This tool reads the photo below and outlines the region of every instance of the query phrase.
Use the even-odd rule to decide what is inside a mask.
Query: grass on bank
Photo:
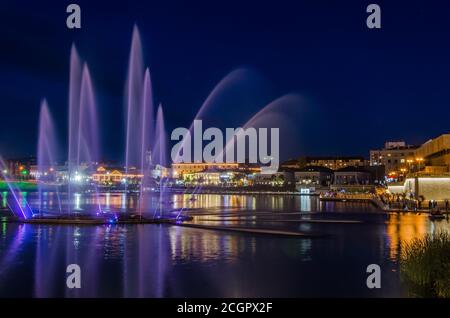
[[[441,232],[432,235],[428,235],[421,239],[415,239],[406,245],[405,252],[401,259],[400,267],[402,278],[406,283],[412,296],[419,297],[441,297],[450,298],[450,235],[446,232]]]

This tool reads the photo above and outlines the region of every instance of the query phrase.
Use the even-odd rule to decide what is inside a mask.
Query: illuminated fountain
[[[109,194],[103,194],[98,188],[98,184],[91,176],[98,168],[100,157],[100,129],[94,90],[90,72],[88,66],[80,57],[74,44],[71,49],[68,108],[68,133],[67,164],[64,177],[55,174],[54,167],[58,154],[57,137],[47,102],[43,100],[41,104],[37,156],[38,204],[30,204],[25,200],[17,186],[5,174],[3,178],[8,185],[11,199],[7,199],[9,208],[17,219],[48,220],[52,218],[59,220],[84,220],[113,223],[118,221],[147,222],[166,220],[172,218],[182,218],[183,207],[175,211],[166,182],[168,176],[166,168],[170,163],[166,157],[168,144],[162,105],[155,109],[150,70],[144,66],[141,37],[136,25],[133,29],[125,89],[125,138],[124,165],[125,177],[121,180],[122,202],[133,202],[116,210],[109,208]],[[257,73],[247,69],[238,69],[231,72],[221,80],[211,92],[199,110],[194,119],[204,119],[210,111],[223,107],[224,100],[239,90],[246,93],[255,91],[253,85],[261,82]],[[285,95],[269,104],[245,123],[240,123],[242,128],[277,126],[287,130],[286,137],[294,125],[288,125],[297,116],[292,116],[290,110],[298,105],[299,99],[297,95]],[[236,110],[228,110],[228,115],[240,111],[245,112],[245,107],[252,98],[246,95],[241,98],[242,103]],[[80,199],[81,193],[89,193],[94,196],[81,208]],[[54,206],[47,205],[45,198],[50,192],[53,197]],[[7,165],[1,161],[2,170]],[[194,188],[194,193],[202,187]]]
[[[87,64],[82,61],[75,46],[72,45],[70,56],[70,68],[68,110],[68,134],[67,165],[64,179],[56,176],[55,165],[57,154],[57,138],[47,102],[43,100],[41,105],[37,151],[37,170],[35,174],[38,186],[37,204],[32,209],[15,183],[4,173],[3,178],[8,186],[10,195],[5,195],[9,208],[17,219],[60,217],[69,218],[106,218],[115,221],[119,218],[116,211],[104,212],[97,185],[90,177],[97,167],[100,156],[99,127],[97,108],[91,76]],[[162,167],[166,167],[166,140],[162,107],[160,105],[156,118],[156,131],[151,78],[149,69],[144,69],[141,40],[137,26],[133,29],[126,85],[126,120],[125,177],[124,181],[125,201],[131,198],[136,203],[135,208],[141,218],[145,214],[159,218],[163,216],[164,175]],[[80,195],[86,191],[95,193],[94,199],[80,209]],[[158,197],[155,203],[154,198],[146,198],[146,191],[157,191]],[[50,195],[56,195],[56,209],[47,200]],[[130,173],[141,176],[139,181],[135,177],[131,183],[127,178]],[[134,208],[128,207],[124,214],[131,216]],[[159,165],[159,176],[155,176],[155,168]],[[2,162],[2,172],[7,170],[6,164]]]
[[[39,122],[38,144],[37,151],[37,173],[36,178],[38,181],[38,191],[39,213],[41,216],[43,211],[50,212],[51,207],[43,206],[49,200],[44,200],[44,195],[48,195],[49,191],[57,197],[56,199],[58,203],[58,213],[62,213],[62,208],[60,190],[56,181],[54,168],[57,154],[57,144],[55,131],[53,121],[48,106],[47,101],[44,99],[41,103]]]
[[[154,212],[154,216],[162,217],[162,212],[163,214],[165,200],[164,197],[165,191],[165,187],[163,171],[162,167],[165,167],[167,163],[166,156],[166,134],[164,120],[164,116],[161,104],[158,108],[156,119],[155,136],[156,141],[154,145],[152,153],[154,154],[154,162],[160,166],[159,176],[157,176],[159,183],[159,205]]]
[[[128,176],[131,170],[141,175],[141,179],[140,184],[130,184],[125,179],[125,191],[136,191],[138,194],[137,210],[140,216],[148,209],[148,204],[144,197],[144,192],[151,184],[150,172],[152,168],[152,149],[154,132],[153,99],[151,80],[149,69],[144,70],[142,48],[139,31],[135,25],[133,31],[132,40],[130,53],[126,86],[126,137],[125,160],[125,171]]]
[[[77,212],[75,204],[78,193],[86,187],[93,187],[95,191],[97,199],[97,203],[92,210],[96,213],[101,213],[101,207],[98,198],[98,192],[95,184],[92,184],[87,176],[95,170],[100,154],[99,131],[99,124],[96,103],[92,81],[89,69],[86,63],[83,64],[74,45],[71,50],[70,65],[69,96],[68,155],[67,166],[67,201],[65,211],[68,214]]]

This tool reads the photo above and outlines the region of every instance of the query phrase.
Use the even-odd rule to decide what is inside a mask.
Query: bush
[[[415,239],[410,243],[406,245],[405,252],[401,258],[400,271],[403,279],[406,283],[412,295],[418,297],[450,297],[450,238],[449,234],[445,232],[441,232],[433,235],[428,235],[421,239]]]

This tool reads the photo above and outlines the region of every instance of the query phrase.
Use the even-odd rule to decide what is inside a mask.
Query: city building
[[[326,167],[318,166],[306,166],[303,168],[294,170],[294,174],[296,189],[299,192],[303,194],[308,194],[315,193],[318,188],[328,187],[332,183],[333,179],[333,170]]]
[[[434,200],[441,201],[450,200],[450,134],[443,134],[436,138],[431,139],[423,144],[415,150],[415,158],[410,161],[411,168],[408,169],[408,173],[405,179],[401,182],[392,184],[388,184],[389,191],[393,193],[401,193],[406,194],[408,198],[424,201]]]
[[[285,169],[296,170],[302,168],[300,165],[300,160],[298,159],[290,159],[280,164],[280,169]]]
[[[408,198],[424,201],[434,200],[439,201],[450,200],[450,175],[434,175],[432,176],[422,176],[410,177],[405,180],[403,187],[399,192],[406,194]]]
[[[187,174],[191,174],[197,172],[201,172],[210,169],[225,170],[229,170],[238,169],[239,165],[238,163],[172,163],[172,177],[177,178],[183,178],[183,175]]]
[[[278,172],[270,174],[258,173],[254,175],[253,185],[256,186],[279,187],[290,187],[295,188],[295,179],[293,171],[278,171]]]
[[[371,184],[371,172],[366,169],[367,168],[357,166],[353,167],[348,166],[334,171],[334,180],[333,184],[336,186],[341,186],[343,185],[348,186],[348,185],[352,186],[357,185],[367,185]]]
[[[303,156],[298,159],[298,167],[302,168],[306,166],[319,166],[328,168],[332,170],[336,170],[350,166],[352,167],[357,166],[364,166],[368,164],[364,157],[358,156]]]
[[[400,175],[400,174],[405,175],[409,172],[415,167],[417,154],[416,153],[418,146],[407,145],[405,141],[389,141],[385,143],[385,144],[383,149],[377,150],[370,150],[370,166],[385,166],[385,175],[393,177]]]
[[[423,168],[418,166],[418,171],[423,170],[423,173],[428,174],[440,174],[450,172],[450,134],[443,134],[436,138],[430,140],[426,142],[418,148],[416,152],[418,163],[423,165]]]
[[[225,171],[240,171],[246,173],[257,173],[261,172],[261,167],[256,164],[224,163],[172,163],[172,177],[175,178],[182,179],[184,174],[191,174],[197,172],[216,170]]]
[[[43,181],[48,182],[63,183],[67,182],[68,178],[68,171],[67,166],[63,165],[55,165],[43,167],[39,169],[37,165],[30,166],[30,176],[34,179]]]
[[[133,169],[127,173],[121,168],[115,168],[113,167],[107,168],[103,166],[99,166],[96,170],[91,176],[94,182],[100,184],[109,185],[128,182],[129,183],[139,183],[143,177],[143,174],[139,173],[137,170]]]
[[[245,173],[237,171],[227,171],[215,169],[207,169],[207,170],[183,174],[183,178],[184,184],[188,186],[191,185],[221,186],[228,187],[245,186],[249,185],[248,183],[247,176]]]
[[[307,166],[298,170],[294,171],[295,182],[297,187],[302,186],[308,186],[321,187],[328,186],[332,183],[333,179],[333,170],[326,167],[318,166]]]
[[[10,178],[18,180],[26,180],[34,178],[31,174],[32,167],[37,166],[37,159],[33,155],[29,157],[17,158],[7,160],[6,165],[2,174]]]

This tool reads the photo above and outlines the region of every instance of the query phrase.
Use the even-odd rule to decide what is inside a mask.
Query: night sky
[[[272,100],[286,93],[296,93],[302,96],[301,115],[295,119],[295,129],[288,135],[299,146],[282,148],[283,159],[301,155],[367,155],[370,149],[381,147],[386,140],[402,139],[416,145],[450,130],[450,31],[449,6],[443,1],[270,1],[176,1],[79,1],[15,1],[2,0],[0,6],[0,153],[6,157],[28,155],[35,153],[40,99],[46,97],[56,122],[61,148],[66,145],[69,56],[71,44],[75,42],[81,56],[90,66],[101,117],[101,134],[103,159],[123,160],[124,136],[124,90],[133,23],[140,27],[144,48],[145,63],[150,67],[156,103],[163,103],[168,130],[189,124],[212,89],[230,71],[243,66],[248,76],[210,112],[214,121],[228,127],[236,127]],[[369,3],[378,3],[382,10],[382,30],[371,30],[366,27],[366,8]],[[70,2],[81,5],[82,30],[69,30],[66,26],[66,7]]]

